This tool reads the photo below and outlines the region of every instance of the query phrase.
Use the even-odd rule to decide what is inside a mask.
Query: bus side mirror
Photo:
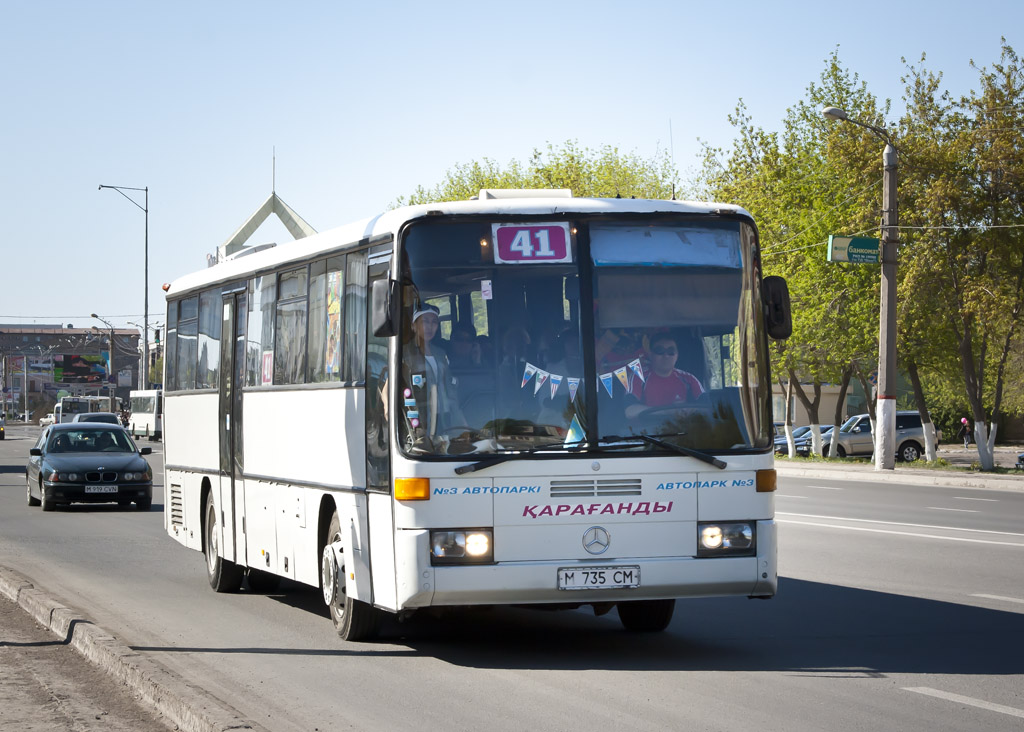
[[[772,339],[781,340],[788,338],[792,333],[792,321],[788,288],[784,278],[777,276],[768,276],[763,279],[762,290],[765,309],[765,321],[767,333]]]
[[[381,279],[373,281],[371,291],[371,329],[375,337],[389,337],[396,335],[397,310],[399,302],[399,290],[397,281],[389,279]]]

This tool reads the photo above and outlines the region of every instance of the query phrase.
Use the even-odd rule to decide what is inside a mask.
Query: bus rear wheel
[[[329,608],[334,627],[341,638],[347,641],[367,640],[376,636],[379,627],[380,613],[370,605],[349,596],[346,587],[346,571],[344,553],[336,550],[334,545],[342,541],[339,516],[335,513],[332,517],[326,538],[321,560],[321,583],[324,599]]]
[[[617,607],[621,623],[626,629],[633,632],[659,632],[665,630],[671,621],[674,611],[675,599],[631,601],[617,603]]]
[[[239,590],[243,576],[243,569],[233,562],[223,559],[219,554],[219,542],[217,528],[217,515],[212,492],[207,497],[205,513],[206,518],[204,528],[204,549],[208,579],[211,587],[217,592],[235,592]],[[149,509],[148,504],[145,510]]]

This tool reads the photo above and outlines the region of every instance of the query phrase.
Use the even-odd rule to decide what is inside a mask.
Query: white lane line
[[[803,499],[810,498],[807,496],[776,493],[776,497],[785,498],[790,498]]]
[[[777,519],[775,520],[779,523],[856,531],[884,534],[952,541],[1024,548],[1024,543],[1004,542],[968,538],[964,537],[955,537],[909,532],[881,529],[802,521],[784,520]]]
[[[845,490],[841,487],[833,486],[809,486],[812,488],[822,490],[829,490],[840,491]]]
[[[981,598],[1007,602],[1024,604],[1024,599],[986,594],[972,594],[971,597]]]
[[[987,702],[982,700],[925,687],[904,687],[903,690],[933,697],[956,703],[963,704],[1020,718],[1024,718],[1024,710],[1004,705]]]
[[[980,511],[977,510],[952,508],[938,507],[926,507],[930,510],[934,510],[956,512],[976,513]]]
[[[999,502],[999,499],[978,498],[974,497],[969,497],[955,496],[954,499],[957,500],[973,501],[988,502]]]
[[[910,523],[831,516],[781,512],[776,512],[776,515],[836,521],[843,521],[881,525],[898,526],[903,526],[915,528],[934,529],[971,532],[972,533],[991,534],[1024,538],[1024,533],[963,528],[947,526],[914,524]]]

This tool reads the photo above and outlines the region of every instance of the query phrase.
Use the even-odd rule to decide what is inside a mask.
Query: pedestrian
[[[967,418],[963,417],[961,420],[962,425],[957,436],[963,438],[964,446],[966,450],[970,447],[971,435],[970,423]]]

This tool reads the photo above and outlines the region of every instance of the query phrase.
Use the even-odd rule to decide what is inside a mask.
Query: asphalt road
[[[84,505],[45,514],[25,505],[23,466],[31,443],[25,427],[13,426],[0,446],[0,565],[11,567],[78,609],[144,655],[205,689],[271,730],[412,729],[568,730],[597,729],[819,730],[824,729],[1021,730],[1024,717],[1024,492],[782,477],[777,500],[780,535],[780,594],[769,602],[711,598],[680,603],[668,632],[645,637],[623,632],[615,616],[595,617],[588,611],[550,613],[521,609],[462,612],[389,625],[378,644],[348,644],[336,638],[317,590],[291,585],[272,595],[216,595],[206,585],[201,555],[180,547],[162,532],[163,490],[157,487],[151,513]],[[158,444],[153,468],[162,468]]]

